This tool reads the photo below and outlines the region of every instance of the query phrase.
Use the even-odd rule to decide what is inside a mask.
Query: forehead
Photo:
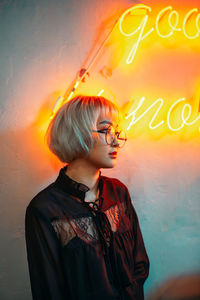
[[[97,125],[99,126],[108,124],[111,125],[115,126],[117,123],[117,117],[116,113],[112,112],[113,113],[107,112],[100,112],[99,116],[97,120]]]

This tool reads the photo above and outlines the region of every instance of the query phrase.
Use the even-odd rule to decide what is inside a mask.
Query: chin
[[[116,164],[116,160],[104,160],[100,161],[93,161],[93,165],[99,169],[102,168],[114,168]]]
[[[108,166],[104,166],[100,167],[105,169],[108,168],[114,168],[115,166],[114,165],[110,166],[106,165]]]
[[[102,167],[103,168],[114,168],[116,164],[115,160],[114,162],[110,162],[106,164],[104,163]]]

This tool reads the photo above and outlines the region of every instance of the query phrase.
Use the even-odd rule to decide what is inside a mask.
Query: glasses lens
[[[125,131],[118,131],[120,132],[116,134],[117,136],[117,140],[120,148],[124,146],[127,139]]]
[[[115,127],[110,126],[106,133],[106,139],[107,145],[108,143],[110,145],[115,144],[113,143],[117,141],[115,140],[116,138],[119,145],[120,148],[123,147],[127,139],[126,137],[126,133],[124,131],[120,131],[120,130],[113,128]]]
[[[106,136],[106,140],[107,144],[111,145],[111,143],[112,145],[115,139],[115,129],[111,126],[107,129]]]

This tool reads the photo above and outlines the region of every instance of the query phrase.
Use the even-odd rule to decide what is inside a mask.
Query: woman
[[[148,275],[149,269],[149,263],[142,237],[136,213],[132,205],[127,187],[119,180],[101,175],[100,168],[111,168],[115,166],[118,150],[126,141],[125,134],[119,129],[120,115],[116,105],[102,97],[77,96],[65,104],[58,110],[47,131],[47,140],[49,148],[63,162],[68,164],[61,169],[56,181],[36,195],[29,204],[26,211],[26,238],[27,252],[33,300],[115,300],[140,300],[144,298],[143,291],[143,285]]]

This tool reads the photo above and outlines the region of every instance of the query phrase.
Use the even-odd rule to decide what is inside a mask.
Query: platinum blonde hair
[[[47,130],[46,134],[46,138],[47,144],[49,148],[60,160],[60,161],[68,163],[78,158],[83,157],[87,157],[94,144],[94,138],[92,134],[92,129],[96,129],[96,123],[99,116],[101,112],[108,114],[108,113],[115,116],[117,120],[122,119],[118,108],[116,104],[107,99],[103,97],[97,96],[86,96],[80,95],[75,97],[67,102],[59,109],[50,123]]]

